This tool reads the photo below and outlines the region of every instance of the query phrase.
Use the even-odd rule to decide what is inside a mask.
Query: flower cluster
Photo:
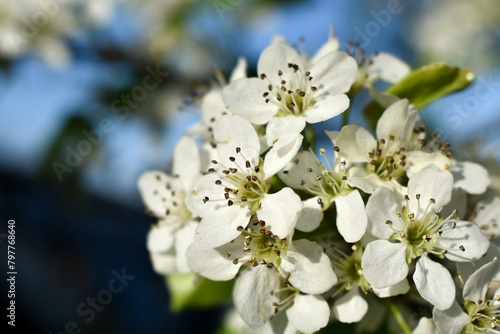
[[[155,270],[164,275],[193,272],[212,281],[235,280],[233,295],[234,306],[249,332],[261,331],[275,333],[313,333],[335,321],[347,323],[360,322],[371,312],[380,313],[380,309],[370,309],[384,300],[392,313],[398,312],[394,300],[433,307],[433,320],[423,317],[414,332],[458,333],[462,331],[484,333],[495,327],[498,298],[487,295],[489,282],[500,277],[496,257],[500,249],[489,241],[497,238],[500,199],[485,195],[490,182],[487,169],[476,163],[454,159],[448,143],[435,136],[431,139],[412,101],[375,89],[376,80],[398,85],[411,72],[410,67],[392,55],[381,53],[367,59],[360,50],[339,51],[339,43],[334,35],[312,58],[300,53],[278,38],[262,52],[257,65],[257,77],[246,77],[246,61],[240,59],[227,85],[215,87],[201,101],[202,121],[187,132],[174,149],[172,176],[159,171],[146,172],[139,180],[139,189],[149,212],[158,218],[148,236],[148,247]],[[327,121],[348,111],[351,99],[364,87],[385,108],[373,132],[358,124],[346,124],[337,131],[326,131],[328,143],[316,150],[313,124]],[[406,333],[411,329],[399,313],[395,316]],[[456,298],[465,279],[463,293]]]

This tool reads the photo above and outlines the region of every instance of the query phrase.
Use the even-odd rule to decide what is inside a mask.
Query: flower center
[[[339,249],[332,243],[328,248],[327,253],[333,260],[333,264],[334,270],[338,277],[338,282],[336,283],[341,285],[341,289],[337,293],[341,292],[343,289],[348,291],[357,286],[359,286],[365,293],[372,292],[371,287],[364,277],[361,267],[361,261],[363,253],[362,247],[356,244],[352,246],[353,252],[349,255],[346,254]]]
[[[499,301],[499,297],[497,295],[494,300],[490,300],[486,301],[480,300],[475,303],[468,301],[464,301],[464,304],[471,319],[471,323],[466,327],[464,328],[465,332],[476,333],[488,333],[492,332],[497,333],[493,330],[497,325],[497,317],[500,313],[498,309],[500,305],[494,303]]]
[[[299,116],[303,115],[307,108],[313,106],[316,102],[314,96],[317,89],[313,84],[313,78],[310,72],[302,72],[298,65],[289,63],[286,70],[290,72],[288,82],[283,76],[283,70],[278,70],[279,83],[273,83],[268,80],[268,90],[262,94],[266,103],[272,103],[278,106],[279,110],[275,116],[282,117],[290,115]],[[263,80],[267,80],[266,74],[261,74],[260,77]]]
[[[266,228],[264,220],[254,220],[246,230],[241,226],[237,227],[244,237],[243,252],[248,254],[248,256],[233,259],[234,264],[244,261],[245,266],[252,266],[265,265],[269,268],[279,267],[281,263],[281,254],[289,249],[289,244],[286,238],[281,239]],[[227,257],[230,259],[232,255],[228,252]]]
[[[340,170],[336,170],[331,165],[327,158],[327,168],[322,161],[321,163],[311,150],[316,160],[316,165],[308,167],[306,167],[306,172],[311,174],[312,178],[306,178],[306,180],[301,180],[300,183],[304,189],[310,194],[319,196],[318,202],[324,211],[329,208],[329,207],[334,201],[337,195],[346,195],[353,190],[348,185],[348,170],[345,168],[346,162],[342,160]],[[324,157],[326,151],[324,148],[320,148],[320,154]],[[299,163],[299,159],[295,158],[293,161],[297,166]],[[287,174],[290,172],[284,169],[283,173]]]
[[[406,205],[402,208],[401,212],[396,212],[396,216],[399,218],[402,228],[398,231],[394,229],[395,234],[390,238],[394,240],[399,240],[406,245],[407,249],[406,258],[408,264],[421,255],[430,253],[442,258],[449,251],[440,245],[441,238],[456,227],[456,223],[453,223],[452,227],[446,231],[443,231],[442,226],[458,213],[456,209],[450,216],[445,219],[438,217],[441,210],[431,213],[428,212],[428,207],[436,201],[431,198],[427,206],[419,217],[415,217],[415,213],[411,212],[409,206],[409,196],[405,195]],[[420,210],[420,195],[416,194],[417,204],[417,214]],[[385,223],[392,228],[393,222],[389,220]],[[466,251],[462,245],[458,247],[462,251]]]
[[[215,160],[211,160],[214,165],[218,165],[222,167],[221,178],[215,181],[215,184],[221,187],[224,199],[223,200],[227,201],[228,206],[235,204],[244,205],[248,206],[253,214],[259,209],[261,198],[270,190],[270,184],[263,176],[263,160],[259,158],[259,165],[253,166],[249,160],[243,159],[246,165],[242,166],[237,162],[235,157],[229,157],[230,164],[225,166]],[[241,155],[241,149],[236,147],[236,152]],[[211,168],[208,172],[215,172],[215,168]],[[205,203],[210,200],[207,196],[204,200]]]
[[[377,148],[372,152],[367,153],[372,161],[366,167],[370,173],[376,174],[381,180],[386,181],[395,180],[405,174],[406,156],[404,153],[408,148],[404,146],[398,146],[403,143],[396,142],[394,136],[389,136],[388,140],[384,139],[383,138],[377,141]],[[409,149],[413,150],[413,146]]]

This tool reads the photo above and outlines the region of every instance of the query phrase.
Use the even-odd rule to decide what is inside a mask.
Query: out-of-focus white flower
[[[434,322],[441,332],[445,334],[472,333],[498,333],[497,326],[497,318],[500,306],[499,300],[500,298],[499,291],[495,291],[495,295],[492,299],[488,295],[488,287],[493,277],[497,271],[497,258],[494,258],[492,261],[484,265],[475,272],[471,276],[466,282],[464,286],[462,295],[465,312],[455,300],[449,309],[443,310],[433,308],[433,318]]]
[[[33,53],[39,56],[51,65],[60,66],[68,62],[71,56],[67,43],[67,39],[72,37],[79,30],[104,24],[109,19],[113,5],[113,1],[86,1],[80,0],[71,2],[27,0],[19,1],[0,0],[0,52],[4,57],[12,58],[20,56],[26,53]]]
[[[451,216],[444,219],[439,217],[439,212],[450,201],[453,184],[453,178],[450,172],[440,170],[435,166],[429,165],[411,178],[408,184],[408,194],[403,202],[387,188],[379,188],[369,199],[367,205],[368,224],[367,231],[382,240],[371,241],[367,246],[362,259],[363,274],[372,287],[383,288],[396,284],[408,276],[408,265],[419,257],[413,279],[421,296],[442,311],[451,307],[455,294],[455,288],[451,275],[445,267],[431,259],[428,255],[432,255],[458,262],[466,262],[475,261],[485,254],[489,246],[489,242],[476,225],[468,222],[454,220]]]
[[[431,1],[425,2],[424,10],[412,20],[412,43],[422,56],[428,59],[435,59],[463,66],[475,68],[490,63],[495,65],[498,59],[494,56],[499,48],[495,38],[500,16],[500,7],[487,0],[468,1],[464,0],[446,0],[437,2]]]
[[[178,143],[174,151],[173,176],[167,175],[159,171],[150,171],[145,173],[139,178],[138,185],[142,198],[148,209],[153,215],[159,218],[158,223],[150,229],[147,239],[147,244],[155,270],[162,274],[170,274],[176,272],[189,272],[185,254],[187,247],[193,242],[195,230],[198,224],[198,219],[190,212],[185,203],[186,195],[191,191],[195,179],[199,177],[199,166],[198,149],[195,142],[188,137],[184,137]]]

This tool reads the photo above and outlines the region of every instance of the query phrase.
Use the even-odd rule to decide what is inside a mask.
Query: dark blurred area
[[[458,146],[479,140],[487,148],[477,152],[477,159],[499,159],[500,93],[500,5],[495,0],[467,1],[398,1],[398,11],[389,11],[394,1],[337,1],[225,0],[203,1],[74,0],[16,1],[0,0],[0,225],[2,300],[4,311],[7,305],[7,222],[14,219],[16,235],[16,331],[54,333],[143,333],[213,333],[219,326],[224,306],[214,310],[195,310],[173,315],[169,310],[169,297],[163,278],[153,271],[145,243],[146,234],[153,219],[146,214],[136,187],[137,178],[145,171],[153,169],[168,170],[174,145],[185,130],[200,118],[196,103],[213,80],[217,68],[227,77],[239,56],[247,57],[250,71],[254,71],[260,53],[276,35],[281,35],[290,43],[312,54],[327,40],[332,23],[344,51],[348,42],[360,42],[367,56],[379,51],[392,52],[415,68],[429,62],[440,61],[473,69],[480,80],[466,91],[445,98],[424,109],[420,115],[431,125],[445,130],[445,135]],[[489,81],[489,96],[479,99],[458,122],[442,116],[455,105],[467,104],[474,96],[474,88]],[[352,123],[363,123],[361,109],[366,101],[355,101]]]

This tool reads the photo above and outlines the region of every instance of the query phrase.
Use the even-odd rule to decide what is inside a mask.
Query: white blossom
[[[263,51],[259,59],[257,70],[260,78],[248,78],[237,80],[223,90],[223,98],[230,111],[248,119],[254,124],[261,125],[267,124],[266,130],[267,144],[274,147],[277,140],[282,142],[279,148],[273,147],[274,151],[280,150],[286,152],[290,143],[294,142],[298,135],[304,128],[306,123],[316,123],[330,119],[344,112],[349,107],[349,99],[345,94],[350,88],[356,77],[357,69],[355,60],[345,53],[338,51],[327,52],[319,59],[305,63],[302,57],[292,48],[282,43],[276,43],[271,45]],[[285,153],[275,153],[279,155]]]
[[[445,334],[457,334],[462,332],[469,333],[498,333],[497,326],[497,318],[500,306],[499,299],[500,299],[499,290],[492,299],[488,294],[488,287],[493,277],[498,269],[497,258],[494,258],[492,261],[484,265],[475,272],[466,282],[463,289],[463,305],[465,312],[455,300],[450,308],[445,310],[433,309],[433,318],[434,322],[441,332]]]
[[[270,187],[268,179],[293,157],[298,149],[300,143],[288,154],[290,158],[282,157],[283,160],[268,159],[268,154],[264,160],[259,157],[260,145],[258,136],[250,122],[236,115],[227,115],[220,118],[214,128],[214,138],[216,142],[219,159],[213,161],[214,168],[210,169],[210,173],[200,178],[187,198],[187,205],[190,210],[202,218],[196,232],[196,238],[203,247],[218,247],[236,238],[240,233],[239,228],[247,225],[252,215],[261,211],[269,205],[280,205],[281,200],[287,201],[285,189],[275,194],[267,194]],[[275,232],[281,237],[285,237],[286,233],[282,235],[279,231]],[[280,212],[278,207],[275,212]]]
[[[306,151],[298,153],[294,159],[286,165],[284,169],[278,174],[284,183],[293,188],[302,190],[315,196],[307,201],[307,205],[312,206],[309,210],[325,210],[329,208],[332,203],[335,203],[337,211],[336,225],[339,232],[347,242],[355,242],[361,239],[364,234],[366,229],[367,221],[363,200],[358,190],[350,188],[348,184],[348,170],[345,162],[341,162],[337,158],[333,168],[328,161],[327,167],[317,159],[313,153]],[[308,224],[307,229],[296,227],[300,230],[309,232],[317,227],[322,219],[318,219],[316,225]],[[324,155],[325,149],[320,149],[321,154]]]
[[[368,232],[381,239],[369,242],[362,257],[362,267],[365,278],[373,287],[382,288],[398,283],[408,275],[409,270],[408,265],[418,258],[413,279],[421,296],[442,311],[452,306],[455,294],[455,288],[451,275],[445,267],[431,259],[429,255],[458,262],[468,262],[478,260],[487,250],[490,244],[475,224],[456,220],[451,217],[441,218],[438,213],[450,200],[454,179],[449,171],[440,171],[435,165],[429,165],[411,178],[408,185],[408,194],[402,202],[388,188],[379,188],[370,198],[367,204]]]
[[[262,333],[312,333],[316,332],[328,324],[330,314],[328,305],[324,298],[319,295],[301,294],[299,290],[291,286],[284,286],[276,270],[259,266],[246,269],[237,280],[233,295],[236,308],[241,317],[249,324],[256,327],[264,326]]]
[[[366,299],[362,296],[374,292],[378,297],[383,298],[407,293],[410,288],[407,279],[387,288],[379,289],[371,287],[364,277],[361,265],[363,251],[363,247],[358,243],[352,246],[352,253],[348,255],[335,244],[325,245],[326,253],[332,261],[335,272],[338,276],[338,280],[332,292],[332,297],[334,300],[331,310],[334,317],[340,321],[346,323],[360,322],[368,311],[369,305]]]

